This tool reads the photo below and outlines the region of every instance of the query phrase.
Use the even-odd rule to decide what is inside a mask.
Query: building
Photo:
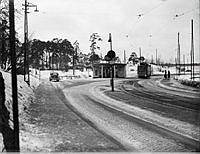
[[[111,64],[107,63],[96,63],[98,64],[93,64],[93,78],[111,78],[112,76],[112,71]],[[114,78],[126,78],[126,65],[127,64],[117,63],[112,64],[114,65]]]

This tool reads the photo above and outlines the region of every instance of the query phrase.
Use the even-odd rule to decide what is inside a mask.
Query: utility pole
[[[27,16],[27,0],[25,0],[25,2],[24,7],[25,5],[24,14],[25,14],[24,19],[24,81],[27,82],[28,86],[30,84],[29,75],[29,71],[26,69],[28,69],[27,56],[27,52],[28,52],[27,50],[28,46],[27,48],[28,36],[28,23],[27,19],[28,21]],[[28,77],[27,75],[28,73]]]
[[[9,18],[10,40],[10,46],[11,58],[11,62],[12,70],[11,68],[12,82],[12,98],[13,102],[12,106],[13,110],[13,115],[14,133],[14,151],[12,152],[18,152],[20,151],[19,140],[19,127],[18,110],[18,98],[17,81],[16,64],[16,59],[15,42],[15,28],[14,5],[14,0],[9,0]]]
[[[126,64],[126,51],[124,49],[124,64]]]
[[[194,46],[193,33],[193,18],[191,21],[191,79],[194,80]]]
[[[156,62],[155,62],[157,66],[157,47],[156,49]]]
[[[185,54],[183,54],[183,59],[184,71],[184,76],[185,74]]]
[[[29,13],[28,10],[29,7],[33,7],[37,8],[35,10],[35,12],[38,12],[37,7],[37,5],[34,5],[28,2],[26,1],[28,0],[25,0],[25,4],[22,4],[23,7],[24,5],[24,80],[30,87],[30,82],[29,67],[29,58],[28,43],[28,20],[27,13]]]
[[[139,64],[141,61],[141,48],[139,48]]]
[[[154,61],[153,59],[153,55],[151,55],[151,61],[152,65]]]
[[[177,61],[178,65],[177,63],[178,67],[178,75],[180,75],[180,68],[181,70],[180,61],[180,45],[179,36],[180,36],[178,31],[178,46],[177,57]]]
[[[175,58],[175,61],[176,73],[175,75],[177,75],[177,58]]]

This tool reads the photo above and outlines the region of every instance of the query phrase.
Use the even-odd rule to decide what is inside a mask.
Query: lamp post
[[[35,7],[35,12],[38,12],[37,5],[34,5],[28,2],[26,1],[28,0],[25,0],[25,4],[22,4],[23,7],[24,5],[24,81],[27,82],[28,85],[30,85],[30,81],[29,68],[29,59],[28,44],[28,20],[27,13],[29,13],[31,12],[28,12],[28,8],[31,7]]]

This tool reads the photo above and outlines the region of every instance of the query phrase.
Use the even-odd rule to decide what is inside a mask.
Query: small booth
[[[112,72],[111,64],[108,63],[96,63],[98,64],[93,64],[93,78],[111,78],[112,76]],[[114,64],[114,78],[125,78],[126,76],[126,64],[119,63],[116,63],[112,64],[113,66]]]

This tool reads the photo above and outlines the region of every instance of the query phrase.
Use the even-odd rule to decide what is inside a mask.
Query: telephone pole
[[[124,49],[124,64],[126,64],[126,51]]]
[[[156,62],[155,62],[157,66],[157,48],[156,50]]]
[[[27,14],[31,12],[28,12],[29,7],[35,7],[35,12],[38,12],[37,7],[37,5],[34,5],[28,2],[26,1],[28,0],[25,0],[25,4],[22,4],[23,7],[24,5],[24,80],[30,87],[30,82],[29,67],[29,57],[28,42],[28,18]]]
[[[180,68],[181,70],[180,61],[180,45],[179,36],[180,36],[178,31],[178,47],[177,56],[178,70],[178,75],[180,75]]]
[[[13,152],[18,152],[20,151],[19,140],[19,127],[18,110],[18,98],[17,81],[16,64],[16,58],[15,41],[15,28],[14,11],[14,0],[9,0],[9,21],[10,27],[9,25],[10,33],[10,46],[11,58],[11,62],[12,70],[11,68],[12,82],[12,98],[13,102],[12,106],[13,110],[13,116],[14,134],[14,147]]]
[[[183,59],[184,71],[184,76],[185,74],[185,54],[183,54]]]
[[[193,33],[193,18],[191,21],[191,78],[193,81],[194,77],[194,46]]]

